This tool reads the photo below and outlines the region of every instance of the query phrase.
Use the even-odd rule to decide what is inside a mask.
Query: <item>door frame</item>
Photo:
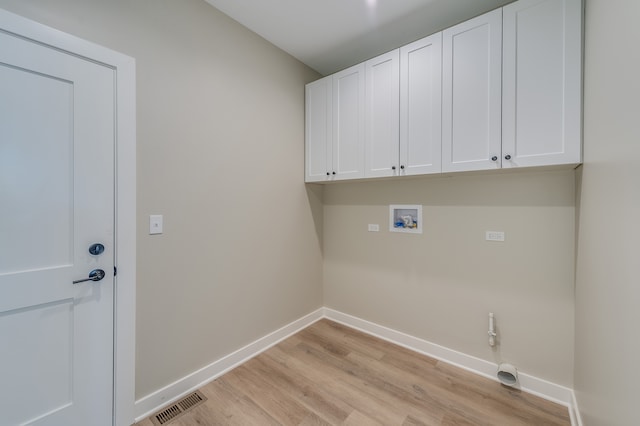
[[[114,279],[114,310],[113,425],[129,425],[134,423],[135,383],[136,252],[136,97],[135,62],[133,58],[44,25],[4,10],[0,8],[0,30],[109,67],[114,70],[116,91],[115,108],[116,127],[115,132],[115,260],[117,275]]]

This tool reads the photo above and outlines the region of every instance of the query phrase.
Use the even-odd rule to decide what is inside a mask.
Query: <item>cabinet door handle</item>
[[[329,176],[330,176],[330,172],[326,172],[326,175]]]
[[[403,171],[405,167],[406,166],[402,165],[400,167]]]
[[[334,171],[331,173],[334,175],[336,175],[336,172]]]
[[[508,155],[504,155],[506,156],[504,157],[506,160],[510,160],[511,159],[511,155],[510,154],[506,154]]]
[[[396,171],[394,170],[396,170],[396,166],[392,166],[392,170]]]
[[[496,162],[498,158],[497,156],[493,156],[492,155],[491,160],[495,162],[495,160]]]

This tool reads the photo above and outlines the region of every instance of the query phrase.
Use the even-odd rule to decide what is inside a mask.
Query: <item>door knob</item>
[[[76,284],[88,281],[99,281],[103,279],[105,275],[105,274],[104,270],[100,269],[93,269],[89,274],[88,278],[73,281],[73,284]]]

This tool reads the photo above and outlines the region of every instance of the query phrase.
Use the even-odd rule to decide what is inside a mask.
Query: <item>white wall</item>
[[[137,60],[138,140],[138,266],[136,395],[137,399],[170,383],[284,325],[322,306],[321,193],[307,192],[303,182],[304,112],[304,84],[319,77],[316,73],[200,0],[0,0],[0,7],[132,56]],[[164,214],[164,235],[148,236],[148,214]]]
[[[638,403],[640,399],[640,371],[637,367],[640,356],[640,224],[640,51],[637,47],[640,40],[640,3],[636,0],[586,0],[584,139],[584,162],[579,200],[579,233],[577,257],[575,391],[585,426],[625,426],[639,424]]]
[[[469,174],[417,179],[334,184],[325,187],[324,264],[324,294],[326,306],[492,362],[506,361],[516,365],[521,371],[570,388],[573,383],[575,211],[575,179],[573,170],[536,172],[520,170],[501,174]],[[389,204],[423,204],[423,234],[401,234],[388,232]],[[488,344],[488,312],[495,313],[500,343],[494,351]],[[506,232],[506,242],[487,242],[484,235],[487,230]],[[369,223],[380,223],[380,233],[367,232]]]

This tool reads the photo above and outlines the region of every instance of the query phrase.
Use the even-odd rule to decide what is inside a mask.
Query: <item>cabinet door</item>
[[[402,174],[410,175],[434,173],[441,173],[442,117],[442,33],[438,33],[400,48],[400,165]]]
[[[332,176],[335,180],[359,178],[364,177],[364,116],[365,94],[364,63],[362,63],[337,73],[333,75],[333,165]]]
[[[366,105],[365,122],[365,177],[395,176],[399,170],[399,51],[395,50],[365,62],[366,93],[365,98]]]
[[[443,31],[443,123],[442,168],[444,172],[489,169],[499,168],[501,153],[501,86],[502,10],[498,9]]]
[[[306,85],[305,92],[305,182],[311,182],[324,181],[328,180],[331,172],[332,150],[332,77],[329,76]]]
[[[521,0],[504,7],[503,44],[503,153],[502,167],[511,167],[579,163],[581,159],[581,0]]]

